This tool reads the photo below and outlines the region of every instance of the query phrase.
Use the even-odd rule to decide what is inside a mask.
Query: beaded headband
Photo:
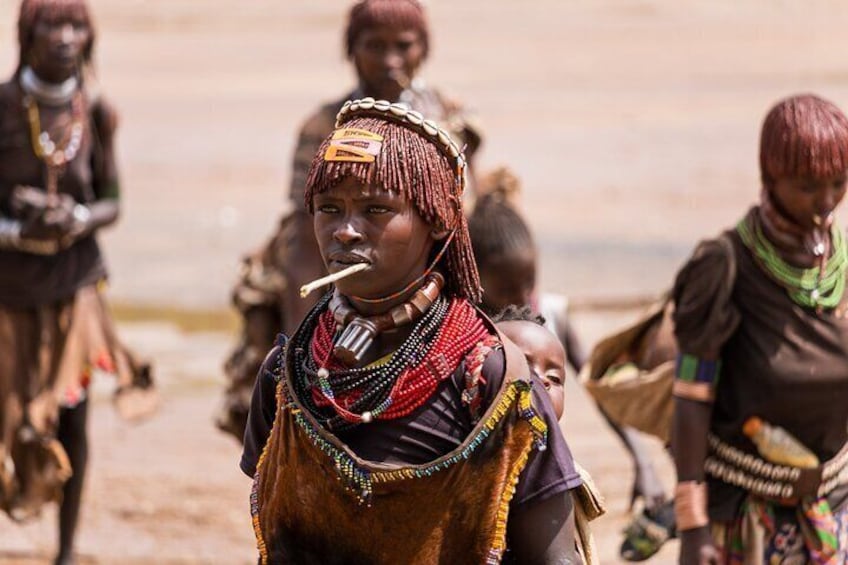
[[[336,117],[335,128],[341,128],[345,122],[359,116],[368,116],[389,119],[414,131],[429,139],[449,159],[455,163],[455,168],[457,192],[459,196],[463,195],[467,182],[466,175],[467,163],[462,150],[451,138],[449,133],[432,120],[427,119],[419,112],[409,109],[404,103],[394,103],[384,100],[376,100],[370,96],[362,99],[350,100],[344,103]]]

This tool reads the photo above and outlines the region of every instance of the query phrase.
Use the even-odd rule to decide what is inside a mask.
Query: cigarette
[[[304,298],[317,289],[325,285],[332,283],[370,268],[370,264],[366,263],[356,263],[340,271],[318,279],[301,286],[300,291],[301,298]]]
[[[411,81],[407,75],[403,71],[399,70],[395,70],[390,72],[390,77],[397,82],[400,87],[405,90],[411,87]]]
[[[831,212],[824,216],[817,214],[813,215],[813,223],[817,226],[822,227],[829,228],[833,221],[833,213]]]

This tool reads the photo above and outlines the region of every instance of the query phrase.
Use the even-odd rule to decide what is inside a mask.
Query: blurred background
[[[119,150],[124,201],[121,223],[101,236],[112,273],[110,296],[127,343],[153,359],[165,401],[158,417],[137,427],[119,421],[108,405],[109,384],[104,383],[90,423],[93,451],[78,547],[86,563],[250,563],[254,554],[247,502],[249,482],[236,468],[240,448],[213,428],[212,419],[224,380],[220,366],[232,344],[236,321],[228,306],[240,256],[268,237],[284,209],[293,144],[301,121],[321,103],[338,98],[354,86],[354,74],[342,51],[342,31],[349,1],[265,0],[90,0],[100,35],[95,57],[102,89],[120,110]],[[542,287],[572,296],[577,330],[588,344],[637,315],[625,303],[664,291],[695,242],[735,223],[758,195],[757,131],[770,104],[793,92],[814,91],[848,109],[848,3],[834,1],[718,0],[710,2],[593,0],[589,2],[482,0],[428,0],[433,47],[422,76],[477,111],[486,134],[478,171],[507,164],[524,180],[523,202],[543,252]],[[614,563],[627,513],[630,461],[580,391],[571,387],[563,427],[575,453],[607,496],[609,514],[594,524],[604,563]],[[54,517],[47,512],[43,520],[22,528],[0,517],[0,563],[40,563],[53,552]],[[0,0],[0,73],[11,76],[17,59],[17,0]],[[672,543],[653,562],[674,562]]]

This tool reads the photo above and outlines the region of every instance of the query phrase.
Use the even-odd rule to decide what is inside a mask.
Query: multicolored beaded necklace
[[[327,295],[306,321],[303,328],[294,339],[294,391],[303,405],[327,430],[343,430],[378,419],[389,420],[406,416],[425,403],[439,385],[457,369],[464,355],[489,334],[473,306],[464,300],[439,297],[415,325],[411,334],[393,354],[388,362],[359,368],[349,369],[332,359],[331,354],[338,329],[332,314],[325,308],[330,299]]]
[[[787,263],[780,255],[773,244],[766,238],[759,223],[754,219],[755,215],[751,214],[737,224],[736,230],[745,245],[751,250],[761,267],[779,284],[785,288],[793,301],[803,307],[833,309],[841,302],[846,284],[846,271],[848,271],[848,246],[841,231],[835,224],[831,226],[832,253],[825,263],[823,269],[819,266],[808,268],[796,267]]]

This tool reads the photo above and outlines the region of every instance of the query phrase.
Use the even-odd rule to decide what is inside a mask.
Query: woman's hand
[[[684,531],[679,533],[681,541],[679,563],[682,565],[720,565],[720,554],[718,550],[715,546],[708,526],[698,528]]]
[[[59,240],[67,237],[75,230],[76,222],[74,215],[74,208],[76,204],[73,198],[66,194],[48,195],[37,189],[30,187],[20,187],[13,192],[12,203],[12,209],[21,220],[22,224],[21,236],[28,239],[51,240]]]

